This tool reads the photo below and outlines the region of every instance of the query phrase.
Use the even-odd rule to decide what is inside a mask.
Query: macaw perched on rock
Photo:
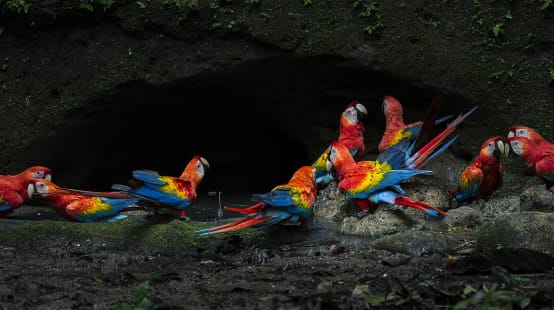
[[[16,175],[0,175],[0,217],[3,217],[12,213],[17,208],[30,200],[27,194],[27,188],[30,181],[34,179],[45,179],[50,180],[52,173],[51,169],[41,166],[33,166]]]
[[[554,144],[550,142],[541,136],[538,132],[531,128],[526,126],[512,126],[509,130],[508,134],[508,138],[515,136],[522,137],[532,140],[533,142],[542,147],[550,148],[554,149]]]
[[[346,199],[353,199],[358,205],[362,211],[357,217],[361,217],[367,214],[372,203],[375,204],[379,203],[394,204],[415,208],[433,216],[443,216],[443,212],[424,203],[408,198],[398,184],[416,175],[433,173],[429,170],[407,169],[392,169],[391,165],[386,162],[377,161],[363,161],[357,162],[353,159],[348,150],[342,143],[335,141],[330,148],[328,158],[329,163],[337,170],[339,177],[338,187],[341,192],[346,194]]]
[[[250,227],[257,228],[276,224],[293,225],[306,225],[308,220],[312,215],[312,208],[317,196],[317,187],[315,179],[316,168],[311,166],[305,166],[298,169],[293,175],[288,183],[274,187],[270,192],[263,194],[259,194],[253,195],[252,200],[258,203],[244,209],[228,207],[225,209],[237,212],[247,214],[244,218],[227,224],[207,229],[196,231],[202,236],[225,232],[234,231],[241,229]]]
[[[39,196],[49,205],[55,208],[56,212],[63,217],[75,221],[81,222],[112,221],[127,217],[118,213],[133,204],[137,203],[139,199],[128,194],[117,192],[91,192],[62,188],[58,186],[50,181],[42,179],[33,179],[28,186],[28,197]]]
[[[522,158],[528,167],[534,169],[536,174],[545,184],[547,191],[554,185],[554,150],[548,147],[538,144],[532,140],[521,136],[512,136],[506,140],[510,147],[511,152]]]
[[[338,140],[346,146],[355,160],[360,160],[365,152],[364,134],[365,128],[361,121],[368,115],[366,107],[357,101],[351,101],[341,115],[340,119],[339,134]],[[317,168],[316,177],[317,184],[321,187],[323,187],[329,184],[333,178],[332,174],[326,170],[326,166],[328,147],[324,152],[312,165]]]
[[[475,200],[479,202],[481,199],[488,200],[494,191],[498,189],[502,184],[503,170],[500,158],[501,154],[507,154],[510,148],[506,146],[500,136],[496,136],[486,140],[482,145],[478,156],[474,158],[472,162],[464,169],[459,178],[459,184],[457,190],[451,191],[452,195],[456,201],[464,203]]]
[[[209,162],[204,158],[196,155],[189,162],[179,177],[165,176],[159,175],[156,171],[148,170],[135,170],[132,174],[134,178],[139,182],[138,186],[133,188],[129,186],[118,184],[113,184],[112,189],[124,192],[148,202],[152,202],[151,206],[156,212],[165,213],[188,221],[184,209],[193,203],[196,199],[197,195],[196,190],[209,168]]]
[[[436,123],[444,122],[447,118],[436,120],[436,106],[439,105],[437,99],[429,109],[425,121],[404,125],[402,118],[402,107],[398,101],[390,96],[386,96],[384,101],[383,106],[387,119],[386,129],[379,146],[380,153],[378,158],[381,162],[385,161],[391,165],[394,169],[399,169],[408,168],[421,169],[431,160],[446,150],[458,137],[457,135],[445,142],[446,138],[450,136],[463,121],[477,109],[477,105],[467,112],[461,114],[447,125],[446,128],[435,136],[427,143],[416,151],[414,150],[420,138],[425,131],[431,131]]]

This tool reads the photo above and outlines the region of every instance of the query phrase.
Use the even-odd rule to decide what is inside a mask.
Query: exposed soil
[[[447,253],[427,253],[416,256],[374,249],[366,239],[337,235],[332,224],[318,221],[308,229],[291,227],[266,229],[258,234],[228,234],[222,237],[202,238],[188,246],[175,251],[153,247],[144,247],[139,243],[115,242],[109,241],[109,236],[64,235],[58,228],[59,236],[29,236],[37,240],[17,243],[3,242],[0,248],[0,305],[4,309],[112,309],[129,305],[138,309],[361,309],[372,306],[376,308],[426,309],[451,308],[461,300],[471,300],[475,295],[478,304],[531,309],[547,309],[553,306],[554,271],[536,255],[533,261],[525,260],[525,255],[503,256],[520,260],[520,264],[499,263],[493,256],[476,255],[472,241],[472,230],[461,229],[452,233],[457,243]],[[9,219],[3,219],[1,225],[3,233],[15,233],[7,229],[14,223],[25,222],[25,214]],[[147,301],[134,301],[133,293],[148,280]],[[68,229],[86,224],[64,222],[49,214],[52,223]],[[148,216],[144,223],[166,223],[177,220]],[[131,221],[144,219],[144,214],[130,215]],[[197,222],[179,222],[180,226],[198,226]],[[467,284],[479,292],[468,291]]]

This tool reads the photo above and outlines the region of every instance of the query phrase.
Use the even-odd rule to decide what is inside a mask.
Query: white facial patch
[[[517,141],[512,141],[510,144],[512,150],[516,155],[521,156],[523,152],[522,147],[522,146],[521,142]]]

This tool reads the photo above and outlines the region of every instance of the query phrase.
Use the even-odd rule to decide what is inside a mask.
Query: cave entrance
[[[223,191],[224,195],[261,193],[286,182],[298,167],[311,164],[330,142],[338,137],[338,122],[340,113],[350,101],[357,100],[365,105],[371,113],[366,125],[366,142],[370,157],[375,150],[384,127],[384,118],[380,110],[383,95],[392,95],[402,100],[410,122],[422,118],[426,107],[434,95],[433,91],[387,76],[337,58],[319,57],[300,59],[282,56],[250,61],[220,72],[210,72],[160,85],[151,84],[144,81],[130,81],[102,94],[66,115],[63,123],[46,137],[40,137],[22,155],[19,163],[48,165],[54,170],[54,181],[62,186],[92,190],[107,191],[113,183],[126,183],[134,169],[152,169],[163,175],[178,176],[191,158],[197,154],[206,158],[211,166],[199,188],[199,196],[215,191]]]

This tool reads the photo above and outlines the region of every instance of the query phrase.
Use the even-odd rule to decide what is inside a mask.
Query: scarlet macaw
[[[118,184],[113,185],[112,189],[126,193],[146,201],[154,203],[151,207],[157,212],[162,211],[171,215],[176,212],[179,219],[187,219],[184,209],[192,204],[196,199],[197,195],[196,190],[206,173],[209,167],[208,161],[204,158],[196,155],[189,162],[179,177],[165,176],[159,175],[156,171],[148,170],[135,170],[132,174],[134,178],[140,183],[139,186],[133,188],[129,186]]]
[[[378,160],[374,161],[363,161],[357,162],[353,159],[348,150],[344,145],[337,141],[334,141],[331,146],[329,152],[328,160],[337,171],[339,176],[339,180],[338,187],[341,192],[346,194],[346,199],[353,199],[358,205],[362,211],[359,215],[359,217],[367,214],[370,203],[379,203],[396,204],[414,208],[425,212],[430,215],[436,216],[445,214],[440,210],[418,201],[406,197],[404,192],[398,184],[416,175],[433,173],[429,170],[409,169],[394,169],[390,164]]]
[[[340,119],[339,134],[338,140],[342,143],[349,149],[351,154],[356,160],[360,160],[364,154],[365,150],[364,137],[365,128],[362,121],[367,115],[367,109],[357,101],[351,101],[341,115]],[[329,184],[333,178],[332,174],[326,170],[327,153],[328,147],[323,153],[312,165],[317,168],[316,177],[317,184],[321,187],[323,187]]]
[[[298,169],[293,175],[288,183],[274,187],[269,193],[253,195],[252,199],[258,203],[243,209],[238,208],[226,207],[226,209],[241,213],[247,214],[247,216],[239,220],[219,226],[207,229],[197,231],[201,236],[237,230],[250,227],[257,228],[277,224],[293,225],[298,224],[306,224],[306,222],[312,215],[312,208],[317,196],[317,187],[315,179],[316,168],[310,166],[305,166]]]
[[[50,180],[52,173],[51,169],[41,166],[33,166],[16,175],[0,175],[0,217],[3,217],[12,213],[17,208],[25,203],[30,199],[27,194],[27,188],[30,181],[34,179],[45,179]]]
[[[482,145],[478,156],[474,158],[472,162],[464,169],[459,178],[459,184],[457,189],[451,192],[457,202],[469,202],[473,200],[489,199],[492,193],[502,185],[503,170],[500,158],[501,154],[505,154],[509,149],[504,143],[500,136],[496,136],[486,140]]]
[[[91,192],[61,188],[50,181],[42,179],[34,179],[29,183],[27,192],[29,197],[40,196],[49,205],[55,208],[56,212],[61,216],[74,221],[84,222],[107,221],[111,221],[127,217],[118,213],[127,207],[139,201],[139,199],[128,194],[117,192]]]
[[[538,144],[532,140],[519,136],[508,137],[507,142],[509,143],[511,151],[518,156],[519,156],[524,160],[528,167],[534,169],[536,174],[545,184],[547,191],[554,185],[554,149]]]

